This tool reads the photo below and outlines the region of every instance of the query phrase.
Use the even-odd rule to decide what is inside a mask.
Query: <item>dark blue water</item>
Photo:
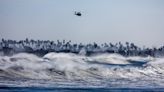
[[[164,88],[59,88],[49,87],[51,88],[45,87],[0,87],[0,92],[164,92]]]

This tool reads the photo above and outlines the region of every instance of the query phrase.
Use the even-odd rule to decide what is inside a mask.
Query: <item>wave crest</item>
[[[143,57],[125,57],[115,54],[102,54],[91,56],[86,56],[69,53],[56,53],[52,52],[47,54],[42,57],[39,57],[33,54],[23,53],[16,54],[12,56],[0,56],[0,81],[8,80],[13,79],[24,79],[41,80],[41,79],[57,82],[66,81],[63,83],[68,83],[68,81],[77,82],[83,82],[88,83],[92,85],[98,83],[102,83],[102,81],[104,85],[108,85],[112,83],[117,83],[116,79],[117,80],[121,80],[123,84],[124,83],[130,83],[134,81],[136,81],[136,83],[134,84],[140,83],[138,84],[144,83],[140,81],[142,80],[149,80],[164,81],[163,78],[164,70],[163,65],[164,67],[164,60],[163,58]],[[137,82],[136,80],[137,80],[141,82],[142,83]]]

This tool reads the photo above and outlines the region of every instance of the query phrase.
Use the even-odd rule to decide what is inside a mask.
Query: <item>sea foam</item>
[[[47,86],[51,84],[54,84],[50,86],[81,86],[79,87],[86,86],[120,87],[136,87],[140,86],[147,87],[164,87],[164,58],[144,57],[126,57],[116,54],[100,54],[89,56],[73,54],[74,53],[56,53],[52,52],[47,54],[42,57],[37,56],[33,54],[23,53],[16,54],[12,56],[0,56],[0,85],[11,86],[9,85],[20,86],[35,86],[42,85]],[[18,85],[21,84],[23,85]]]

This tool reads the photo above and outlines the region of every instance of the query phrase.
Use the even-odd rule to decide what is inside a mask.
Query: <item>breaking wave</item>
[[[102,54],[90,56],[79,55],[70,53],[56,53],[52,52],[47,54],[42,57],[39,57],[33,54],[23,53],[16,54],[12,56],[0,56],[0,85],[3,86],[46,86],[71,87],[164,87],[164,58],[144,57],[126,57],[116,54]]]

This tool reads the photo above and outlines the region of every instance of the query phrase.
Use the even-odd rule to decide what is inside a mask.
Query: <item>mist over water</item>
[[[36,86],[53,87],[107,87],[112,88],[114,87],[119,88],[123,87],[128,88],[141,87],[164,87],[164,58],[146,57],[126,57],[116,54],[100,54],[89,56],[81,55],[70,53],[56,53],[52,52],[42,56],[44,57],[39,57],[33,54],[23,53],[15,54],[11,56],[0,56],[0,86],[29,87],[33,86],[38,87]]]

